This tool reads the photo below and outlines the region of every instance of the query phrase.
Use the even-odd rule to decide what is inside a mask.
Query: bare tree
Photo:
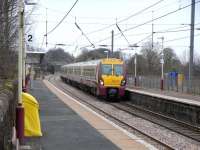
[[[42,68],[44,71],[55,72],[51,70],[59,71],[60,67],[63,65],[73,62],[74,60],[73,56],[72,56],[68,53],[63,50],[64,49],[59,48],[55,49],[51,49],[45,54],[44,59],[42,63]]]
[[[183,51],[179,58],[181,62],[183,65],[187,64],[188,60],[188,52],[190,51],[184,50]]]
[[[154,48],[155,49],[152,49],[152,45],[151,42],[146,42],[148,43],[144,43],[144,45],[142,47],[141,52],[143,56],[146,60],[147,70],[149,75],[158,74],[160,71],[160,65],[159,50],[159,45],[155,45]]]
[[[105,48],[98,48],[100,49],[96,49],[91,51],[86,50],[86,49],[82,51],[82,53],[76,58],[76,62],[91,60],[99,59],[102,58],[106,58],[107,56],[105,55],[108,55],[104,52],[107,51],[109,56],[110,54],[110,50]]]
[[[195,54],[194,61],[194,77],[195,75],[197,79],[198,78],[199,80],[200,76],[200,55],[199,54]]]
[[[181,63],[180,61],[174,52],[174,50],[170,48],[165,48],[164,51],[164,71],[166,72],[175,71],[179,72],[181,68]]]
[[[17,77],[16,76],[17,68],[16,64],[17,58],[16,52],[17,46],[16,48],[17,26],[17,0],[0,0],[0,24],[0,71],[0,78],[4,79]]]
[[[137,55],[137,74],[139,75],[143,75],[147,74],[147,69],[148,65],[147,67],[147,62],[145,58],[144,59],[143,55]],[[135,72],[134,65],[135,56],[133,56],[133,58],[132,56],[128,62],[127,67],[128,68],[127,71],[129,74],[133,74],[135,73],[134,70]]]

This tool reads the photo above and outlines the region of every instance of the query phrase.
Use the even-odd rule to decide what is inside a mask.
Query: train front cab
[[[125,70],[125,66],[121,60],[117,59],[105,59],[101,62],[99,70],[99,78],[98,91],[100,96],[107,97],[119,97],[117,98],[123,97],[125,93],[126,81]]]

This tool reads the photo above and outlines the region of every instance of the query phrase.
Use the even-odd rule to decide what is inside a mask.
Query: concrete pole
[[[25,24],[24,19],[24,13],[22,17],[23,22],[22,35],[22,80],[23,84],[22,89],[25,90],[26,90],[25,87],[26,87],[25,82],[26,71],[25,73],[26,70],[26,61],[25,63],[26,59],[26,49],[25,44],[24,29],[24,22]],[[24,9],[24,6],[23,7]],[[25,10],[24,11],[25,13]]]
[[[154,47],[153,42],[154,44],[154,28],[153,19],[153,15],[154,11],[152,11],[152,51]]]
[[[137,56],[136,47],[135,49],[135,53],[134,66],[135,66],[134,69],[135,69],[134,82],[135,86],[137,86]]]
[[[22,72],[23,66],[22,62],[23,56],[23,45],[24,41],[23,37],[24,23],[24,8],[23,1],[21,0],[19,2],[19,35],[19,41],[18,58],[18,105],[16,109],[16,121],[17,139],[17,143],[18,143],[23,140],[24,134],[24,108],[22,104]]]
[[[22,104],[22,100],[21,96],[22,90],[22,63],[23,47],[23,29],[24,23],[23,18],[24,12],[23,8],[23,4],[22,0],[20,0],[19,7],[19,42],[18,57],[18,103],[21,104]]]
[[[139,85],[137,83],[137,48],[140,47],[136,44],[132,45],[130,45],[131,49],[134,50],[133,47],[135,48],[135,52],[134,63],[134,86],[135,86]]]
[[[46,9],[46,35],[45,33],[46,39],[46,49],[48,44],[47,33],[47,22],[48,24],[47,17],[47,7]]]
[[[189,67],[189,74],[188,78],[189,77],[188,79],[189,83],[188,88],[188,92],[191,92],[192,83],[190,82],[192,82],[193,70],[193,56],[194,40],[194,30],[195,14],[195,0],[191,0],[192,4],[191,11],[191,23],[190,38],[190,52]]]
[[[114,31],[112,29],[112,33],[111,31],[112,35],[111,46],[111,57],[113,57],[113,53],[114,41]]]
[[[164,37],[161,37],[162,41],[162,47],[161,60],[161,90],[165,89],[164,88]]]

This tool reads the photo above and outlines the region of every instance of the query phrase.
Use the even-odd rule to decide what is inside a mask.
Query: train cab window
[[[123,70],[122,65],[114,65],[114,74],[118,76],[123,74]]]
[[[112,65],[108,64],[103,64],[102,67],[102,74],[105,75],[112,75]]]

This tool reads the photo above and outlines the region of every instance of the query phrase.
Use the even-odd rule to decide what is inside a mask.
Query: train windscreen
[[[103,64],[102,67],[102,74],[105,75],[112,75],[112,65],[110,64]]]
[[[123,75],[123,70],[122,65],[114,65],[114,75],[120,76]]]

